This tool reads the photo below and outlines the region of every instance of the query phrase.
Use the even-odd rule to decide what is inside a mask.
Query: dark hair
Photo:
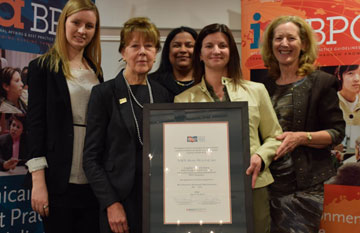
[[[20,143],[25,143],[26,145],[26,119],[24,115],[18,114],[11,114],[11,115],[8,122],[9,124],[9,130],[13,121],[16,121],[21,122],[22,126],[22,132],[20,136]]]
[[[27,78],[28,68],[26,65],[21,71],[20,76],[21,74],[21,79],[25,87],[26,84],[27,86]]]
[[[358,69],[360,65],[341,65],[337,67],[335,71],[335,75],[338,79],[340,83],[339,88],[340,88],[339,92],[342,88],[343,80],[343,75],[344,73]]]
[[[7,92],[3,87],[4,84],[9,85],[10,85],[11,80],[16,71],[17,73],[18,71],[18,70],[14,68],[10,67],[6,67],[0,70],[0,97],[8,98],[7,97]]]
[[[359,177],[360,173],[360,163],[348,163],[343,165],[339,168],[332,184],[343,185],[360,186],[360,181]]]
[[[10,118],[9,119],[9,125],[11,125],[11,124],[14,120],[18,121],[22,123],[23,129],[25,129],[25,117],[21,115],[18,115],[12,114]]]
[[[193,29],[188,27],[182,26],[172,30],[168,35],[163,46],[162,52],[161,55],[161,62],[158,69],[154,72],[159,73],[173,73],[172,65],[170,62],[169,56],[170,48],[170,44],[171,42],[177,34],[184,32],[190,33],[192,37],[196,40],[198,35],[196,31]]]
[[[229,42],[229,46],[230,54],[229,62],[227,66],[229,78],[233,79],[235,84],[237,84],[241,81],[242,77],[240,63],[240,59],[237,47],[233,36],[231,30],[227,26],[223,24],[219,24],[215,23],[207,26],[203,28],[200,32],[198,37],[195,43],[193,57],[193,69],[194,69],[193,73],[195,84],[200,82],[205,72],[204,62],[200,60],[200,55],[203,41],[205,37],[211,34],[218,32],[224,33],[227,37]]]

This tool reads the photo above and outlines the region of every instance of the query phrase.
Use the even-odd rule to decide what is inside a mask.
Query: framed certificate
[[[247,102],[234,102],[232,103],[187,103],[165,104],[152,104],[144,106],[144,146],[143,169],[143,233],[194,233],[199,232],[218,233],[222,232],[230,233],[253,232],[251,178],[244,173],[249,165],[250,156],[249,143],[248,110]]]

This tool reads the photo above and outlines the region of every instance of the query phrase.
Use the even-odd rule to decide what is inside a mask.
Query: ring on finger
[[[46,205],[45,205],[44,204],[43,209],[46,209],[50,206]]]

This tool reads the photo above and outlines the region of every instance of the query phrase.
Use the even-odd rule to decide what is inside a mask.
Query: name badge
[[[125,98],[121,98],[120,100],[119,98],[119,103],[122,104],[126,103],[127,101],[127,99]]]

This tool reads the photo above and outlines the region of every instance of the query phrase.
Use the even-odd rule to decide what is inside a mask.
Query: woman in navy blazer
[[[125,69],[120,72],[115,79],[108,81],[93,88],[89,102],[88,115],[88,124],[84,149],[84,169],[87,177],[100,203],[100,227],[102,233],[122,232],[140,233],[142,229],[142,143],[142,107],[144,103],[173,102],[166,89],[156,82],[147,79],[147,74],[152,68],[156,54],[160,47],[159,33],[156,27],[146,18],[132,18],[125,23],[121,33],[120,51],[126,63]]]
[[[28,136],[28,147],[30,158],[27,165],[32,176],[32,193],[31,200],[32,208],[43,217],[43,221],[45,232],[99,232],[98,217],[98,206],[97,201],[87,181],[82,168],[82,151],[85,134],[87,103],[93,86],[103,81],[100,65],[101,59],[99,23],[99,13],[94,3],[89,0],[69,0],[65,6],[59,18],[55,42],[52,48],[44,55],[30,62],[28,75],[29,93],[29,101],[27,118]]]

